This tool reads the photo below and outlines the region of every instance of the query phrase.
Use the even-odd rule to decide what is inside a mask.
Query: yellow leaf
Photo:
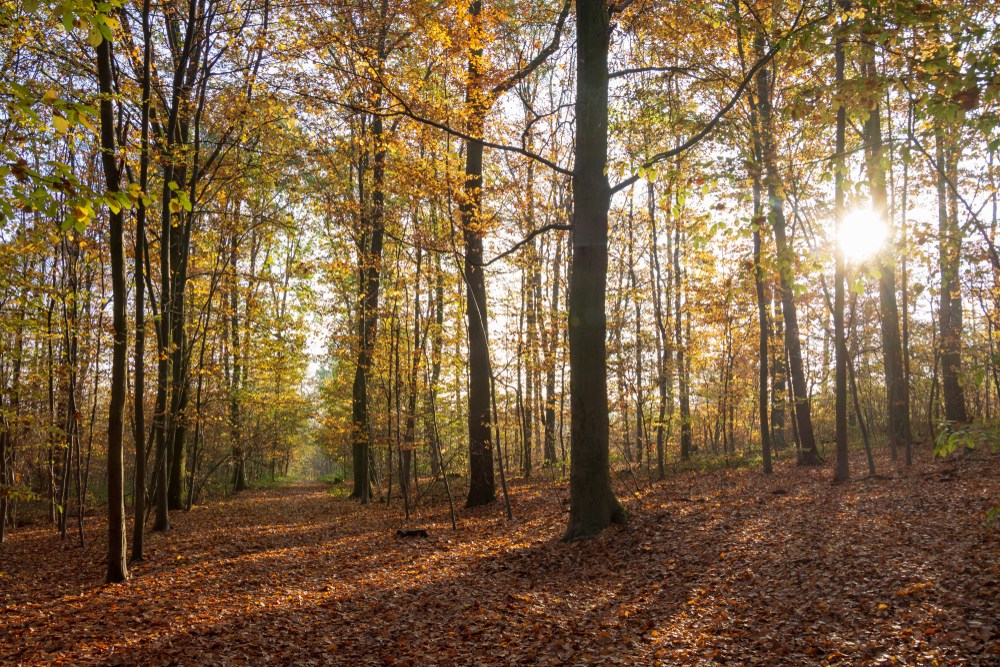
[[[103,39],[99,29],[95,26],[91,26],[88,35],[88,41],[92,47],[96,48],[102,43]]]
[[[58,133],[63,134],[67,133],[69,128],[69,124],[67,120],[60,116],[54,116],[52,121],[55,128]]]
[[[79,122],[85,126],[89,131],[96,133],[96,129],[89,121],[86,114],[79,114],[78,118]]]
[[[54,89],[50,88],[44,94],[42,99],[46,102],[51,102],[55,101],[58,97],[58,93]]]

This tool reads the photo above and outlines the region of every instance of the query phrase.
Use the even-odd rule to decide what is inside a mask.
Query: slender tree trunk
[[[945,406],[945,418],[951,425],[968,421],[963,388],[961,384],[962,361],[961,357],[962,303],[960,279],[960,267],[962,238],[957,222],[957,205],[949,196],[945,173],[949,176],[953,186],[957,188],[957,148],[945,144],[951,141],[951,137],[945,138],[940,130],[936,136],[936,149],[939,172],[937,182],[939,213],[941,294],[939,307],[942,390]],[[949,201],[953,204],[949,212]]]
[[[753,142],[754,165],[752,169],[754,207],[753,237],[754,249],[753,265],[755,290],[758,310],[759,337],[758,346],[758,402],[763,472],[767,474],[773,474],[771,437],[774,431],[769,430],[768,403],[769,356],[768,345],[770,330],[768,318],[768,302],[765,296],[765,270],[762,264],[762,244],[761,233],[766,221],[762,208],[762,191],[761,172],[763,161],[763,149],[761,138],[759,103],[762,91],[758,91],[751,100],[750,111]],[[759,30],[755,35],[755,50],[758,54],[763,48],[763,35]]]
[[[866,168],[872,200],[873,212],[886,228],[887,245],[877,256],[879,274],[880,314],[882,333],[882,343],[888,411],[888,431],[891,458],[897,460],[899,447],[906,449],[906,439],[909,428],[908,419],[908,393],[903,374],[903,364],[896,293],[895,264],[897,255],[895,241],[895,228],[888,211],[885,173],[882,167],[883,147],[881,115],[881,106],[877,102],[864,127],[866,146]],[[863,66],[869,77],[877,76],[873,49],[868,48],[868,60]]]
[[[555,253],[552,268],[552,279],[550,321],[545,348],[546,388],[544,446],[546,464],[554,465],[557,459],[555,441],[555,433],[556,413],[555,408],[556,398],[555,356],[559,335],[559,293],[560,271],[562,260],[562,240],[561,233],[555,237]]]
[[[682,289],[682,274],[680,270],[680,254],[682,243],[681,230],[681,219],[677,218],[674,233],[674,251],[673,255],[674,287],[674,307],[675,343],[677,366],[681,439],[680,444],[680,458],[685,461],[690,459],[692,448],[692,439],[689,388],[686,359],[686,348],[683,337],[683,316],[681,304]]]
[[[528,247],[528,265],[523,271],[525,277],[521,284],[525,294],[525,308],[527,339],[525,353],[522,355],[525,361],[525,392],[522,417],[523,423],[525,461],[524,474],[525,478],[530,478],[533,470],[533,447],[534,443],[532,429],[533,424],[534,386],[534,377],[536,370],[534,366],[534,352],[536,345],[536,312],[534,296],[534,274],[537,263],[536,241],[532,240]]]
[[[642,362],[642,343],[641,310],[635,266],[635,260],[633,238],[634,229],[633,220],[630,208],[629,225],[629,275],[634,304],[635,316],[634,326],[635,330],[636,422],[636,461],[641,465],[643,452],[643,421]]]
[[[414,452],[415,442],[415,417],[419,380],[419,364],[422,354],[420,327],[420,275],[422,260],[422,250],[418,245],[416,258],[414,309],[413,346],[410,373],[410,389],[404,439],[404,450],[408,452]],[[419,489],[416,488],[417,475],[416,470],[416,461],[414,456],[413,464],[415,489],[419,494]],[[410,461],[404,461],[408,470]]]
[[[770,211],[770,218],[775,236],[779,273],[780,291],[785,322],[785,345],[788,351],[789,366],[796,403],[794,407],[798,437],[802,452],[801,465],[816,465],[821,463],[813,432],[799,333],[796,308],[792,289],[789,283],[792,273],[794,250],[790,247],[787,239],[782,197],[780,193],[780,175],[777,168],[772,126],[771,92],[768,67],[761,67],[757,75],[757,90],[760,97],[759,108],[762,139],[763,161],[766,168],[765,182],[767,189]]]
[[[909,399],[911,388],[909,332],[909,321],[908,252],[903,252],[901,259],[901,282],[902,316],[902,346],[904,385],[907,397],[906,413],[907,431],[905,439],[905,465],[912,466],[912,431],[910,403]],[[908,233],[907,208],[909,184],[908,160],[903,162],[903,170],[902,205],[901,210],[901,244],[904,249],[908,248]],[[911,101],[907,107],[907,142],[912,134],[912,125],[913,105]]]
[[[647,182],[648,213],[651,227],[651,262],[654,272],[653,280],[654,296],[654,312],[657,330],[658,387],[659,395],[659,407],[657,423],[656,449],[657,453],[657,478],[661,481],[665,478],[664,461],[665,442],[669,442],[670,434],[669,424],[665,424],[668,394],[672,384],[672,348],[668,331],[670,325],[665,322],[663,300],[663,296],[666,291],[667,311],[669,315],[670,275],[664,280],[661,273],[658,248],[658,234],[656,225],[654,187],[653,182]],[[670,254],[669,242],[670,235],[668,230],[668,258]]]
[[[855,323],[855,314],[857,298],[856,294],[852,294],[850,322],[852,350],[847,354],[846,361],[855,414],[862,435],[868,466],[869,476],[874,476],[876,472],[870,441],[869,433],[859,400],[853,357],[856,346]]]
[[[145,430],[145,318],[145,275],[144,259],[147,247],[145,235],[146,215],[147,209],[142,197],[137,205],[134,254],[135,322],[136,327],[134,359],[134,444],[135,448],[133,541],[130,560],[144,561],[144,542],[146,507],[147,452]],[[151,47],[150,0],[143,0],[142,15],[143,51],[140,162],[139,185],[141,192],[146,193],[148,186]]]
[[[113,299],[113,339],[112,370],[108,428],[108,517],[109,527],[107,583],[123,582],[128,576],[124,497],[123,433],[124,413],[126,399],[127,339],[126,293],[124,259],[123,213],[120,209],[109,213],[110,224],[109,241],[111,257],[111,271]],[[96,48],[99,85],[101,96],[100,109],[102,161],[107,189],[111,194],[120,191],[119,175],[116,156],[114,113],[112,98],[113,86],[111,42],[104,38]]]
[[[239,292],[238,277],[239,245],[235,232],[230,241],[232,275],[229,298],[229,328],[231,339],[230,347],[233,359],[232,374],[229,390],[229,425],[232,456],[235,464],[232,482],[234,491],[238,493],[246,489],[246,461],[243,446],[242,420],[240,395],[245,365],[243,361],[244,352],[242,348],[239,330]]]
[[[773,328],[770,348],[772,357],[771,372],[771,385],[772,389],[771,406],[770,435],[772,439],[772,445],[776,454],[785,448],[785,402],[787,375],[787,370],[785,362],[784,319],[781,301],[771,298],[771,321]]]
[[[835,222],[835,295],[833,316],[835,335],[835,406],[836,456],[837,464],[834,478],[834,482],[846,482],[850,479],[847,429],[847,351],[844,327],[845,271],[845,252],[839,236],[843,225],[845,200],[844,184],[844,161],[846,121],[846,109],[844,105],[840,105],[837,111],[836,128],[836,159]],[[844,39],[839,36],[836,40],[836,78],[838,91],[843,87],[845,62],[844,49]]]

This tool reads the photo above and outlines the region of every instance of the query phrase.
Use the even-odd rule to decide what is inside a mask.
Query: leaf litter
[[[246,493],[172,516],[173,530],[147,536],[147,560],[132,564],[130,580],[103,586],[106,527],[97,516],[86,521],[88,548],[60,540],[50,528],[21,529],[0,547],[0,663],[14,665],[438,665],[1000,665],[1000,530],[984,521],[988,510],[1000,503],[996,471],[1000,456],[984,455],[946,463],[923,459],[910,470],[880,459],[886,478],[831,485],[832,470],[779,464],[771,478],[749,469],[675,473],[662,483],[618,491],[632,518],[627,528],[612,528],[590,542],[561,544],[567,509],[567,482],[541,478],[511,483],[515,522],[504,521],[501,505],[458,511],[459,529],[451,531],[446,503],[422,504],[405,527],[401,509],[334,498],[326,485],[314,483]],[[401,539],[396,530],[426,529],[428,538]]]

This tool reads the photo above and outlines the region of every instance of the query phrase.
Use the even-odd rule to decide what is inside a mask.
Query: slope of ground
[[[420,507],[408,527],[426,527],[430,538],[399,539],[402,510],[332,498],[326,485],[302,484],[279,490],[255,492],[174,515],[171,533],[149,536],[149,560],[133,566],[130,581],[105,587],[101,520],[88,519],[88,548],[61,541],[47,528],[18,531],[0,550],[0,664],[426,665],[547,664],[1000,665],[1000,529],[986,526],[985,511],[1000,502],[996,454],[948,463],[929,461],[925,451],[910,472],[879,461],[888,477],[833,486],[829,467],[809,469],[782,463],[770,478],[753,469],[677,474],[650,488],[620,485],[618,492],[633,516],[629,527],[612,529],[590,543],[560,544],[567,511],[565,482],[516,482],[511,485],[515,522],[506,522],[500,505],[459,512],[459,530],[451,531],[446,503]]]

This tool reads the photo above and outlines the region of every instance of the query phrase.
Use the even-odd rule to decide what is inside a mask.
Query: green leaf
[[[64,27],[67,32],[72,32],[73,26],[74,16],[73,12],[69,10],[67,5],[68,4],[64,3],[62,9],[62,22]]]
[[[88,41],[92,47],[97,48],[103,41],[103,37],[100,30],[96,25],[92,25],[88,33]]]

